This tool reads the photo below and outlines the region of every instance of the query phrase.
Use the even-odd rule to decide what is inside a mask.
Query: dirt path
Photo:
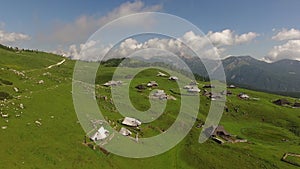
[[[62,64],[67,60],[65,59],[62,60],[62,61],[52,65],[48,66],[47,69],[49,69],[55,66],[58,66]]]

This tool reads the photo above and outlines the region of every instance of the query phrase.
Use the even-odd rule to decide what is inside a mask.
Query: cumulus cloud
[[[263,58],[264,61],[268,62],[272,62],[284,59],[299,60],[300,60],[300,30],[295,29],[293,28],[288,30],[288,29],[283,28],[275,34],[272,38],[273,40],[280,41],[284,41],[284,43],[279,45],[274,46],[269,52],[266,57]],[[272,30],[275,31],[277,30]]]
[[[231,30],[227,29],[224,30],[220,32],[215,32],[209,31],[207,35],[207,36],[211,41],[214,45],[219,46],[228,45],[232,45],[234,42],[233,32]]]
[[[51,52],[55,54],[56,54],[76,60],[95,61],[103,60],[102,58],[112,49],[112,45],[105,46],[100,42],[102,41],[96,41],[92,40],[85,43],[78,45],[73,44],[69,46],[68,50],[66,52],[63,50],[56,50]]]
[[[182,38],[180,38],[181,40],[194,50],[197,51],[197,50],[201,50],[205,56],[206,57],[210,58],[214,58],[219,55],[223,55],[221,54],[226,51],[226,47],[250,42],[251,41],[258,36],[260,35],[258,34],[253,32],[249,32],[244,34],[237,34],[233,31],[229,29],[227,29],[217,32],[210,31],[204,36],[200,35],[196,35],[192,32],[188,32],[184,34]],[[211,43],[214,46],[210,46]]]
[[[281,31],[277,32],[277,34],[272,37],[273,40],[284,41],[282,40],[287,40],[300,39],[300,30],[298,30],[293,28],[289,30],[287,29],[282,29]]]
[[[117,8],[110,12],[105,16],[99,19],[100,23],[103,24],[104,24],[120,17],[135,13],[144,12],[151,12],[158,11],[162,9],[162,7],[161,5],[145,6],[145,4],[141,1],[136,1],[134,2],[126,2],[122,4]],[[144,20],[143,23],[146,23]]]
[[[251,41],[257,37],[258,36],[260,35],[258,34],[253,32],[249,32],[241,35],[236,35],[235,38],[235,43],[237,44],[246,43]]]
[[[89,36],[102,26],[111,21],[120,17],[131,14],[142,12],[158,11],[162,9],[162,6],[160,5],[145,6],[143,2],[138,0],[133,2],[126,2],[122,4],[104,16],[99,17],[91,15],[85,15],[78,18],[72,23],[57,23],[49,35],[40,35],[39,39],[46,41],[51,41],[59,43],[81,43],[87,40]],[[145,18],[140,18],[142,19],[134,18],[137,20],[131,21],[133,23],[126,23],[129,24],[137,24],[141,26],[149,24],[149,20],[145,20]]]
[[[300,62],[300,40],[289,40],[284,44],[276,46],[274,46],[270,52],[269,51],[268,56],[263,59],[264,61],[271,62],[277,61],[282,59],[286,59],[299,60]]]
[[[215,46],[219,46],[234,45],[250,42],[251,41],[258,36],[260,35],[258,34],[253,32],[249,32],[244,34],[239,35],[237,34],[233,31],[229,29],[226,29],[220,32],[215,32],[209,31],[207,35],[207,36]]]
[[[203,47],[208,45],[209,44],[210,44],[208,40],[205,36],[200,35],[196,35],[194,32],[190,31],[188,32],[187,32],[180,38],[179,39],[183,42],[189,45],[192,49],[196,50],[199,49],[200,46],[204,46]]]
[[[175,54],[184,57],[191,57],[195,56],[195,52],[201,53],[201,57],[214,59],[219,57],[222,53],[226,51],[226,46],[235,45],[246,43],[254,39],[258,34],[251,32],[239,35],[230,30],[227,29],[220,32],[214,32],[210,31],[205,35],[197,35],[191,31],[187,32],[183,35],[177,39],[167,38],[151,38],[143,42],[140,42],[133,38],[129,38],[123,41],[117,46],[114,47],[110,52],[109,57],[116,57],[114,58],[126,57],[132,53],[139,50],[152,48],[170,51]],[[64,55],[71,56],[76,59],[81,59],[92,60],[96,59],[95,55],[99,56],[99,51],[109,51],[112,46],[108,47],[101,47],[101,42],[97,43],[98,52],[88,57],[79,56],[79,50],[87,49],[84,47],[86,46],[92,47],[91,48],[97,44],[93,41],[92,46],[89,41],[88,44],[81,44],[78,50],[75,45],[71,45],[68,52]],[[157,55],[159,53],[154,53]]]
[[[0,30],[0,43],[4,44],[17,42],[20,41],[25,40],[29,40],[32,38],[29,35],[21,33],[11,32],[7,32],[3,30]]]

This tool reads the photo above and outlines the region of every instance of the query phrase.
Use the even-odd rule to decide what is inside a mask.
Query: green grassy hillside
[[[201,128],[196,128],[197,122],[186,138],[171,150],[158,156],[142,159],[131,159],[117,156],[113,154],[107,155],[98,150],[94,150],[82,144],[85,134],[77,120],[72,101],[72,75],[75,62],[67,59],[62,65],[46,69],[50,65],[56,64],[64,59],[58,56],[46,53],[25,51],[19,52],[0,48],[0,110],[4,115],[8,114],[8,117],[0,117],[0,168],[103,168],[124,169],[141,168],[145,169],[156,168],[182,168],[186,169],[203,168],[296,168],[280,160],[285,152],[300,153],[300,110],[276,105],[271,101],[281,98],[287,98],[294,103],[295,99],[286,97],[248,90],[240,88],[232,89],[233,95],[227,97],[228,112],[224,112],[221,123],[228,132],[248,140],[248,143],[238,143],[234,144],[226,143],[222,145],[210,140],[202,144],[197,143]],[[180,96],[171,94],[170,88],[176,89],[176,82],[172,83],[165,78],[156,77],[157,70],[150,69],[138,74],[130,84],[130,98],[133,102],[135,107],[140,110],[145,110],[149,108],[148,96],[151,90],[139,92],[134,88],[137,84],[145,83],[151,80],[156,80],[160,85],[159,89],[163,89],[169,94],[175,96],[177,100],[168,101],[168,106],[163,115],[155,122],[142,125],[143,137],[147,137],[159,134],[162,129],[167,129],[175,119],[180,105]],[[110,102],[110,89],[100,85],[110,80],[115,68],[111,67],[101,67],[96,79],[96,95],[104,95],[108,97],[107,101],[98,98],[99,107],[110,121],[116,121],[122,117]],[[203,122],[209,109],[210,100],[201,95],[201,104],[198,117]],[[253,98],[260,98],[252,100],[242,100],[235,96],[242,91]],[[207,82],[200,82],[200,86]]]

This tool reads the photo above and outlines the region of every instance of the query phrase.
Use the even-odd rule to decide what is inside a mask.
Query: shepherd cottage
[[[168,76],[167,75],[161,72],[158,72],[157,76],[164,77]]]
[[[108,87],[111,86],[117,86],[122,84],[122,81],[110,81],[108,82],[107,82],[104,84],[103,85]]]
[[[169,80],[177,81],[178,79],[179,78],[175,76],[171,76],[170,75]]]
[[[291,103],[286,99],[277,99],[279,100],[273,101],[274,104],[282,106],[285,105],[290,105]]]
[[[249,99],[250,98],[247,94],[241,93],[238,95],[239,98],[244,99]]]
[[[128,136],[132,134],[133,133],[129,130],[123,127],[122,127],[119,132],[121,134],[125,136]]]
[[[164,90],[156,90],[158,91],[154,91],[156,92],[152,94],[152,98],[157,98],[161,100],[167,99],[168,98],[166,92],[165,94]]]
[[[188,89],[187,88],[187,92],[192,93],[199,93],[201,91],[198,87],[194,86],[192,87]]]
[[[158,84],[154,81],[150,81],[147,85],[147,87],[151,87],[158,86]]]
[[[141,123],[139,120],[138,120],[134,118],[129,117],[125,117],[123,121],[122,120],[122,124],[129,126],[136,127],[142,124]]]
[[[96,141],[106,139],[104,138],[108,137],[109,133],[109,131],[105,129],[104,129],[103,125],[102,127],[100,127],[96,133],[91,137],[89,138],[93,141]]]

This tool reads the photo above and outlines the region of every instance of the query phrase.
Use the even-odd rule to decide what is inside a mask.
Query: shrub
[[[0,100],[9,99],[11,98],[10,94],[9,94],[5,92],[0,92]]]
[[[6,85],[13,85],[13,83],[9,81],[2,79],[0,79],[0,82]]]

